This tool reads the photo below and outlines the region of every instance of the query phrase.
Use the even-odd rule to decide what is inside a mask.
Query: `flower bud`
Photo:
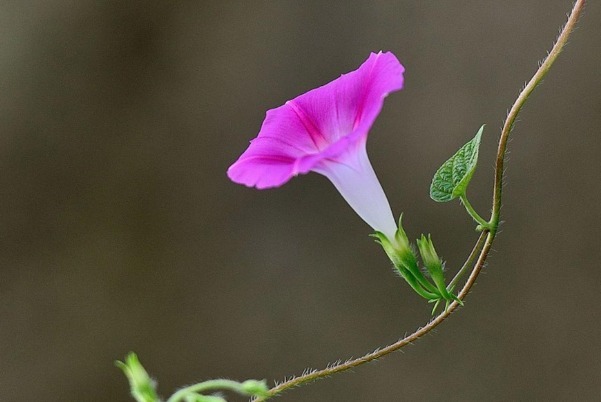
[[[446,299],[448,294],[446,287],[443,270],[443,263],[437,254],[430,235],[427,237],[422,234],[421,238],[417,240],[418,247],[423,263],[442,296]]]
[[[135,353],[129,353],[126,357],[125,362],[117,361],[115,364],[122,370],[129,380],[131,393],[134,398],[141,401],[158,401],[159,399],[155,391],[156,384],[154,380],[150,378],[147,372],[142,365]]]
[[[430,235],[427,237],[422,234],[421,238],[417,240],[417,244],[424,264],[430,271],[430,267],[435,270],[442,269],[442,262],[438,256],[435,249]]]

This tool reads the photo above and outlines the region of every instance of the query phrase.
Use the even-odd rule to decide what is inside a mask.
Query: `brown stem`
[[[499,141],[496,161],[492,211],[490,223],[490,228],[483,231],[474,248],[478,248],[485,236],[484,244],[470,275],[458,296],[459,300],[463,301],[471,289],[484,265],[497,232],[499,222],[502,197],[502,186],[504,174],[504,163],[508,139],[516,119],[525,102],[547,73],[560,53],[581,14],[585,4],[585,0],[576,0],[571,13],[557,40],[546,58],[528,83],[521,92],[511,108],[503,127]],[[387,355],[415,341],[431,331],[452,314],[459,305],[456,300],[444,311],[424,326],[399,341],[358,358],[305,374],[286,381],[270,389],[268,396],[255,398],[251,402],[262,402],[287,390],[367,363]]]

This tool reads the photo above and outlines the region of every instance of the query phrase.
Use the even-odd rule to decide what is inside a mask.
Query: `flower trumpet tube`
[[[370,128],[383,107],[384,98],[391,92],[402,89],[404,68],[391,52],[380,52],[371,54],[358,69],[342,76],[327,84],[303,94],[268,112],[258,135],[250,144],[248,148],[228,170],[228,176],[234,182],[261,189],[281,186],[295,176],[313,171],[326,176],[360,217],[377,232],[380,232],[393,239],[397,229],[389,203],[367,156],[366,143]]]

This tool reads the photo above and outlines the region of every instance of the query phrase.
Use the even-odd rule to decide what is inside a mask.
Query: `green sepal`
[[[457,302],[457,303],[463,307],[464,306],[464,302],[460,299],[459,298],[458,296],[452,293],[451,292],[452,299]]]
[[[402,265],[396,266],[395,267],[400,275],[412,288],[419,295],[428,300],[435,300],[441,297],[437,294],[427,290],[422,286],[420,282],[415,276],[412,272]],[[435,292],[437,290],[430,285]]]
[[[437,288],[425,278],[418,266],[417,258],[412,248],[407,235],[402,226],[402,215],[400,216],[397,230],[392,240],[380,232],[370,235],[381,245],[398,272],[419,295],[429,300],[440,298]]]
[[[375,237],[377,242],[381,245],[388,256],[395,266],[403,265],[410,266],[417,266],[417,260],[408,238],[402,226],[402,214],[400,215],[397,231],[395,232],[394,239],[389,239],[386,235],[381,232],[377,231],[369,236]]]
[[[438,298],[438,291],[436,286],[429,282],[429,281],[424,275],[417,264],[417,261],[414,262],[416,263],[410,266],[404,266],[414,277],[422,287],[430,293],[433,293]]]
[[[442,299],[438,299],[436,300],[432,300],[429,302],[433,302],[435,303],[433,308],[431,312],[431,315],[434,316],[439,305]]]
[[[430,189],[430,197],[437,202],[448,202],[465,194],[469,183],[476,169],[481,138],[485,125],[482,125],[473,139],[471,140],[462,147],[437,170],[433,178]]]
[[[417,266],[417,261],[415,256],[410,248],[396,248],[393,244],[382,232],[377,232],[369,236],[376,237],[376,242],[381,245],[388,256],[399,275],[421,296],[429,300],[438,297],[435,293],[437,289],[426,281],[428,280],[423,277]]]

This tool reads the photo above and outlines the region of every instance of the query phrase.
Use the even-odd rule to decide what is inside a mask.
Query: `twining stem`
[[[490,228],[490,223],[483,219],[475,210],[467,198],[466,194],[465,193],[460,196],[461,201],[466,209],[469,215],[483,228],[491,229]]]
[[[452,292],[458,282],[468,270],[472,265],[474,260],[478,254],[482,245],[486,238],[486,233],[481,233],[469,256],[463,265],[454,277],[448,284],[447,289],[450,292]]]
[[[527,100],[536,87],[540,84],[561,52],[576,24],[585,6],[585,0],[577,0],[574,5],[566,23],[551,50],[546,58],[540,65],[538,69],[519,95],[510,110],[504,124],[499,141],[496,162],[491,223],[498,227],[502,198],[502,187],[504,175],[504,162],[509,135],[513,128],[516,118]]]
[[[287,390],[310,382],[330,376],[339,372],[345,371],[385,356],[415,341],[432,330],[446,319],[459,305],[458,301],[454,301],[440,314],[424,326],[407,336],[392,344],[356,359],[332,366],[300,376],[291,379],[276,386],[268,391],[269,396],[265,397],[261,397],[251,400],[254,402],[262,402]],[[458,300],[462,300],[467,296],[486,260],[494,239],[494,233],[488,232],[481,236],[486,236],[486,240],[475,265],[466,283],[458,296]]]
[[[520,93],[509,112],[501,132],[496,159],[491,220],[483,226],[483,231],[474,248],[476,251],[484,237],[484,243],[469,277],[458,295],[458,299],[463,301],[473,286],[486,260],[496,235],[500,219],[500,213],[502,202],[502,187],[504,175],[504,163],[508,139],[517,117],[525,102],[546,75],[557,58],[574,28],[584,8],[585,0],[577,0],[574,5],[566,23],[547,57],[541,64],[529,82]],[[282,383],[270,389],[267,396],[255,398],[251,402],[262,402],[291,388],[342,372],[372,361],[387,355],[415,341],[435,328],[454,312],[460,302],[454,301],[449,307],[425,325],[411,334],[388,346],[355,359],[296,377]],[[466,270],[465,265],[458,274]],[[471,254],[467,261],[472,260]],[[454,278],[452,283],[458,280]]]

